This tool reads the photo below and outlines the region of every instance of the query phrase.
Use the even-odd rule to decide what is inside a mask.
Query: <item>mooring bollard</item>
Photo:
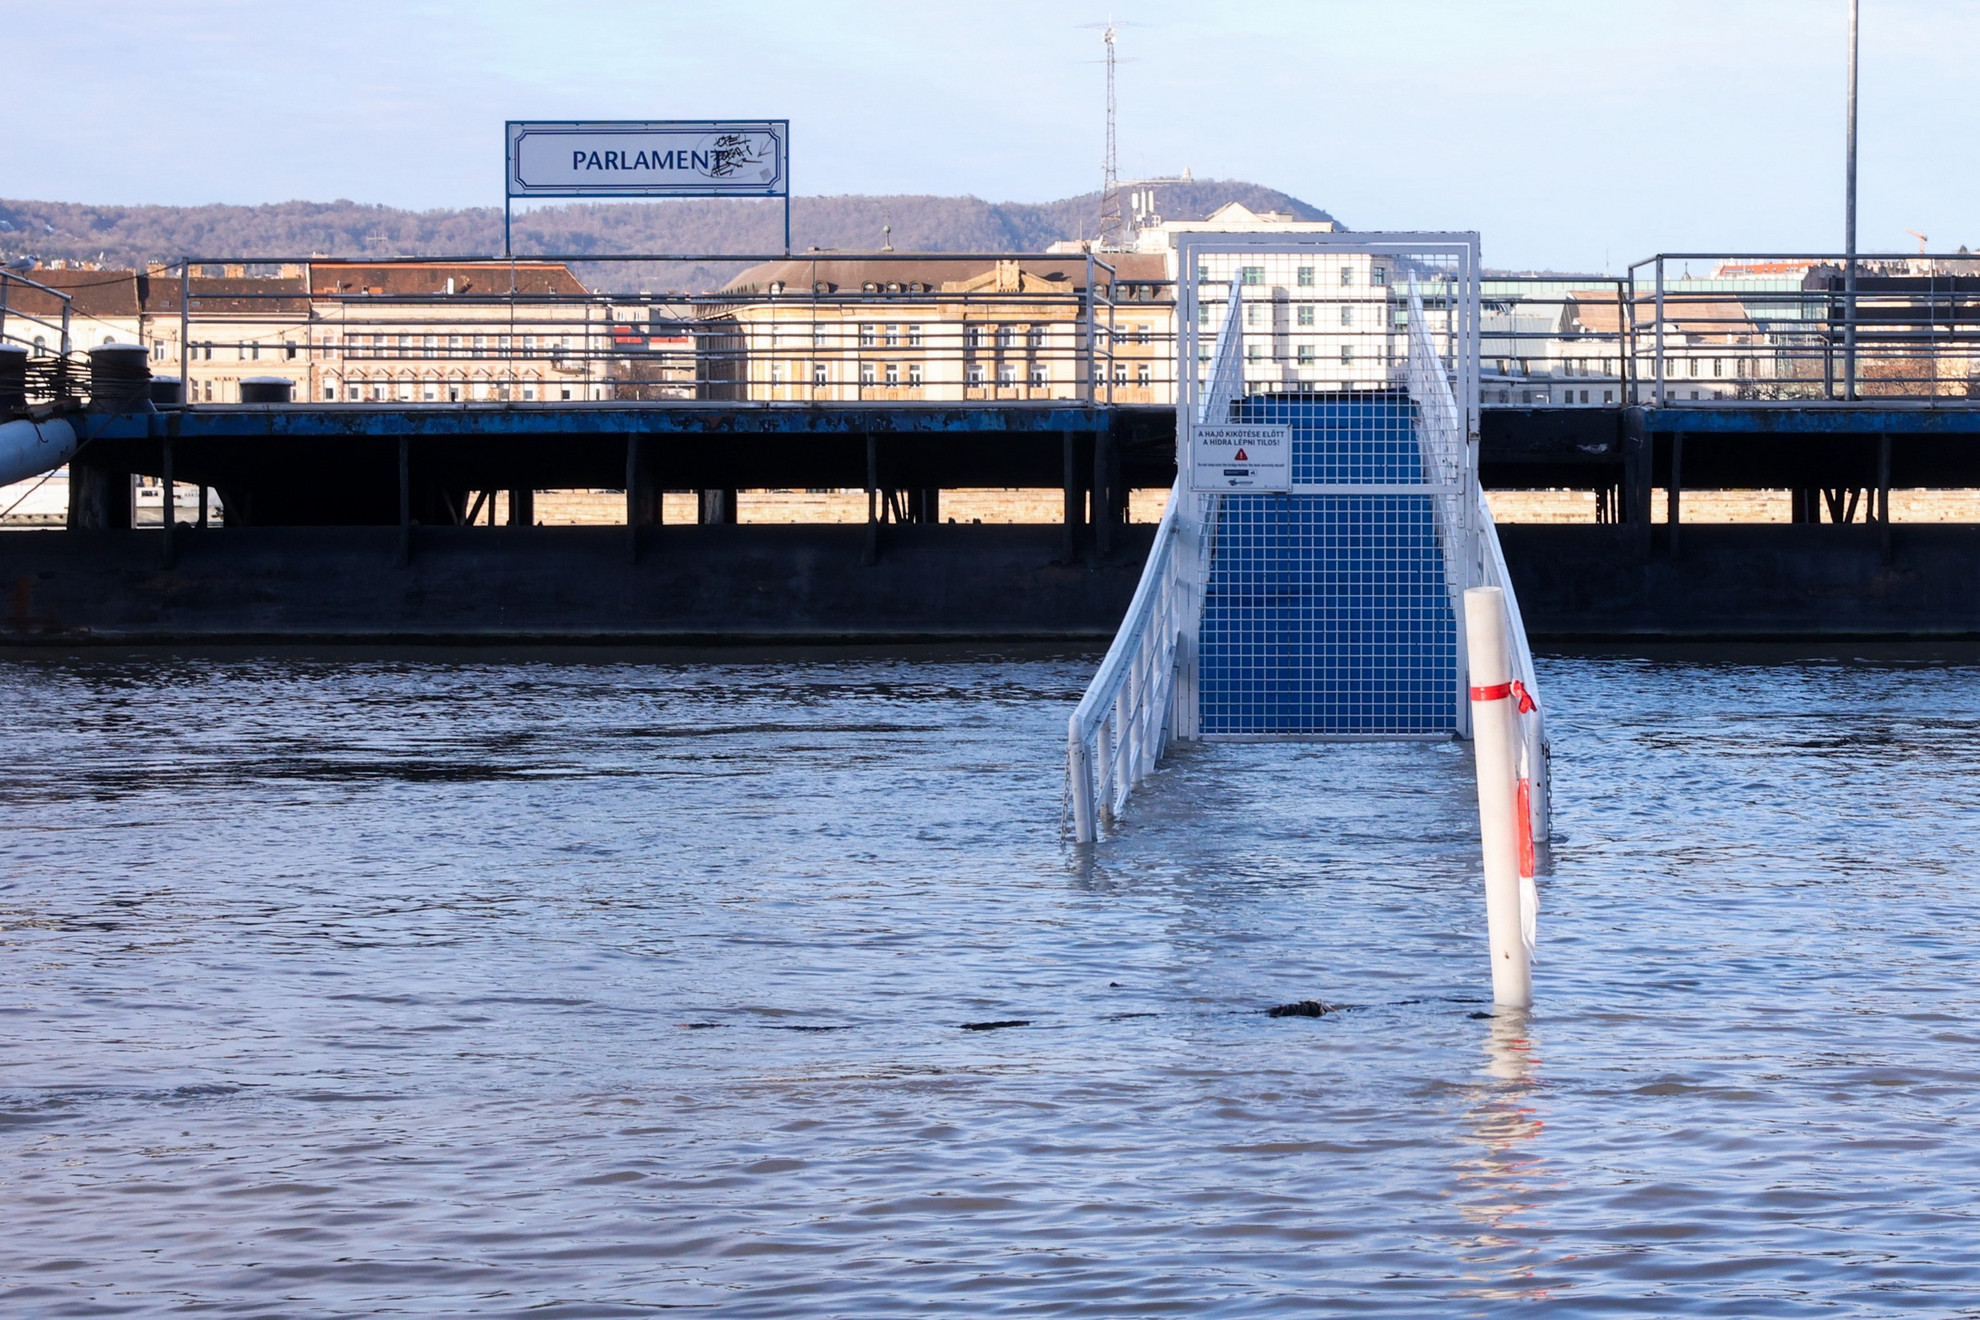
[[[1518,771],[1520,749],[1519,712],[1508,654],[1508,622],[1503,592],[1497,587],[1479,587],[1464,591],[1469,677],[1494,1003],[1523,1009],[1532,1005],[1530,926],[1525,917],[1535,904],[1521,892],[1532,885],[1530,825],[1519,818],[1528,807]]]

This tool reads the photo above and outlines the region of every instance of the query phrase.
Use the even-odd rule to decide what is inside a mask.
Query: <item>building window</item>
[[[1612,390],[1603,390],[1603,403],[1610,404],[1614,402],[1614,395]]]
[[[998,327],[996,331],[996,345],[999,350],[1008,350],[1013,346],[1014,340],[1013,326],[1006,324]]]
[[[1264,282],[1264,268],[1260,266],[1243,266],[1240,272],[1240,280],[1242,285],[1249,286],[1261,286]]]
[[[907,328],[907,343],[909,347],[918,348],[923,345],[923,327],[916,323]]]
[[[859,329],[859,344],[863,347],[871,347],[876,346],[877,342],[876,326],[870,324],[860,324]]]
[[[1354,282],[1352,265],[1344,264],[1340,271],[1340,286],[1349,288]]]
[[[566,386],[561,389],[560,394],[561,399],[567,401],[571,400],[572,396],[572,391],[570,387]]]
[[[1026,343],[1028,348],[1035,351],[1044,348],[1045,331],[1043,326],[1032,325],[1028,330],[1026,336]]]
[[[1301,305],[1297,312],[1297,323],[1301,326],[1313,326],[1316,320],[1315,309],[1310,305]]]
[[[980,348],[982,340],[982,330],[980,326],[972,324],[964,327],[964,346],[966,350],[976,350]]]
[[[1262,346],[1256,343],[1253,343],[1247,346],[1246,356],[1251,361],[1255,362],[1260,360],[1262,356]]]
[[[813,366],[813,385],[822,387],[828,383],[828,374],[826,364],[816,362]]]
[[[1305,366],[1315,364],[1315,347],[1311,344],[1300,344],[1297,349],[1297,359],[1300,365]]]
[[[876,380],[876,371],[875,364],[870,362],[862,362],[859,367],[859,380],[862,385],[873,385]]]
[[[1047,385],[1047,367],[1041,363],[1034,363],[1030,369],[1030,382],[1032,386],[1041,387]]]
[[[921,386],[923,382],[923,366],[918,363],[909,363],[907,371],[907,381],[910,386]]]
[[[772,384],[783,384],[786,378],[784,364],[773,362],[770,368],[770,379]]]
[[[897,386],[900,382],[900,368],[898,363],[890,362],[885,364],[884,373],[885,384]]]
[[[1353,363],[1353,346],[1348,344],[1342,344],[1340,351],[1340,360],[1343,365]]]
[[[1343,305],[1340,309],[1340,324],[1343,326],[1353,326],[1353,314],[1354,308],[1350,305]]]
[[[999,385],[1009,385],[1016,384],[1018,380],[1018,368],[1015,362],[1004,362],[999,364],[997,378]]]
[[[534,384],[524,384],[522,391],[522,396],[525,401],[534,401],[536,398],[536,388]]]
[[[1208,283],[1211,279],[1210,269],[1208,263],[1199,263],[1197,270],[1197,279],[1198,283]]]
[[[1385,267],[1375,266],[1371,268],[1370,279],[1371,284],[1375,286],[1385,286],[1388,282],[1388,273]]]
[[[423,383],[421,396],[423,401],[437,401],[437,384],[431,381]]]
[[[1313,287],[1315,283],[1315,268],[1310,266],[1302,266],[1297,268],[1297,283],[1299,287]]]
[[[899,333],[900,327],[896,324],[887,324],[884,329],[884,345],[890,347],[899,346]]]
[[[1713,361],[1713,373],[1714,378],[1723,376],[1723,359],[1714,358]]]
[[[1137,365],[1135,370],[1136,384],[1145,387],[1150,385],[1152,377],[1150,365],[1144,363]]]
[[[1689,375],[1694,378],[1698,376],[1700,363],[1698,358],[1693,358],[1688,360],[1689,366]]]

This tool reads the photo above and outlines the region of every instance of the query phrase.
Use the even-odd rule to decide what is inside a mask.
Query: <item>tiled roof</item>
[[[780,281],[791,292],[808,292],[822,282],[834,293],[860,293],[870,282],[878,292],[913,292],[909,286],[920,284],[923,291],[939,291],[944,284],[961,284],[994,271],[999,261],[1015,260],[1023,274],[1081,291],[1086,285],[1087,264],[1082,254],[1005,258],[961,258],[932,255],[893,257],[874,254],[818,255],[763,263],[743,271],[726,285],[724,292],[759,292]],[[1097,259],[1116,270],[1116,278],[1123,282],[1160,282],[1168,280],[1166,258],[1163,254],[1109,253]],[[1104,282],[1106,273],[1096,265],[1095,276]]]
[[[315,261],[310,266],[312,292],[319,296],[381,295],[386,296],[447,295],[450,278],[454,295],[507,295],[511,288],[524,295],[584,295],[589,292],[564,264],[541,262],[431,263],[426,262],[378,263]]]
[[[307,317],[309,308],[304,282],[299,278],[220,277],[208,278],[194,276],[190,283],[191,314],[210,316],[221,313],[241,315]],[[178,277],[153,274],[144,279],[144,308],[151,316],[170,317],[178,313],[182,298],[182,281]]]
[[[21,282],[27,280],[70,295],[73,316],[134,318],[139,314],[140,296],[137,272],[129,269],[63,270],[39,269],[20,273],[17,279],[11,271],[7,281],[8,309],[40,317],[60,317],[61,299]]]

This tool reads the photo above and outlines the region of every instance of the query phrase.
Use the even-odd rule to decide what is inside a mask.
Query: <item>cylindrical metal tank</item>
[[[0,413],[23,408],[26,403],[26,374],[28,353],[25,347],[17,345],[0,345]]]
[[[89,410],[93,412],[127,413],[155,411],[151,398],[149,360],[147,351],[141,344],[103,344],[89,350],[92,388]]]
[[[240,399],[241,403],[286,404],[292,401],[293,382],[287,378],[274,376],[244,378],[240,383]]]

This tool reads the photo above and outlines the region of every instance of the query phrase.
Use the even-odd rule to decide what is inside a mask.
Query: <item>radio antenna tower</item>
[[[1118,247],[1122,240],[1122,211],[1118,177],[1116,146],[1116,97],[1115,84],[1117,28],[1111,17],[1103,30],[1106,70],[1106,112],[1105,149],[1099,235],[1099,244],[1103,249]]]

